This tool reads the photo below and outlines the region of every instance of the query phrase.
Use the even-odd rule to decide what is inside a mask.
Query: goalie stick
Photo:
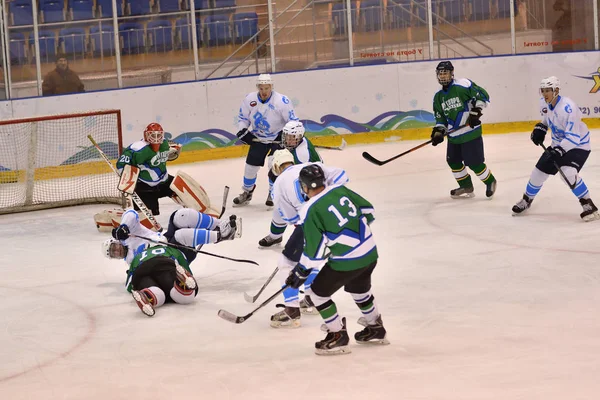
[[[432,142],[431,138],[430,140],[412,148],[404,152],[386,160],[379,160],[374,157],[367,152],[363,152],[362,155],[366,160],[376,165],[381,166],[399,158],[407,154],[426,146]],[[448,131],[444,134],[444,138],[445,137],[452,133],[465,127],[467,125],[461,125],[455,129]]]
[[[272,274],[268,277],[266,281],[260,289],[256,295],[252,296],[248,295],[245,291],[244,293],[244,297],[246,302],[250,303],[254,303],[266,288],[271,281],[275,276],[279,270],[277,266]]]
[[[577,181],[573,184],[570,183],[565,174],[560,167],[556,161],[552,158],[552,162],[555,167],[571,190],[573,190],[577,184]],[[547,147],[542,143],[540,145],[546,153]]]
[[[279,290],[261,304],[251,312],[243,316],[237,316],[225,310],[221,309],[218,312],[218,316],[227,321],[238,324],[245,322],[248,319],[256,312],[268,304],[281,294],[285,290],[290,286],[286,285]]]
[[[236,262],[253,264],[258,266],[259,264],[255,261],[244,259],[238,259],[220,255],[200,250],[193,247],[177,244],[174,243],[157,241],[150,238],[145,237],[131,234],[130,236],[145,240],[152,243],[179,249],[194,251],[194,252],[232,261]]]
[[[135,192],[130,195],[132,199],[136,204],[140,210],[148,219],[152,224],[158,231],[162,231],[162,227],[154,217],[150,211],[146,206],[138,195]],[[97,150],[106,163],[107,163],[116,175],[120,177],[121,176],[117,170],[112,164],[107,156],[90,134],[88,138]]]

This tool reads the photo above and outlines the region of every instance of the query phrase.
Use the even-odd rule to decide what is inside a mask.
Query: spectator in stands
[[[552,40],[560,42],[553,44],[553,52],[569,51],[573,51],[572,30],[572,18],[571,5],[570,1],[560,0],[556,0],[553,6],[554,11],[563,13],[558,19],[552,29]]]
[[[81,81],[77,73],[70,69],[68,65],[68,61],[65,55],[58,53],[56,59],[56,68],[47,74],[44,78],[42,88],[43,92],[43,96],[59,95],[64,94],[84,92],[84,85]]]

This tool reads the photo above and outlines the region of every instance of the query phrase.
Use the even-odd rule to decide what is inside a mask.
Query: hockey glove
[[[532,132],[530,137],[532,142],[536,145],[538,146],[544,142],[545,136],[547,132],[548,127],[545,124],[541,123],[537,123],[534,128]]]
[[[435,146],[443,142],[445,136],[447,132],[447,129],[443,126],[439,125],[441,126],[435,126],[433,129],[431,136],[432,145]]]
[[[300,264],[297,264],[291,272],[286,280],[285,284],[288,285],[292,288],[296,289],[300,287],[304,283],[311,273],[312,269],[307,269]]]
[[[113,238],[120,240],[125,240],[129,238],[130,232],[130,231],[127,225],[119,225],[119,227],[115,228],[112,230],[112,234]]]
[[[554,147],[547,147],[546,151],[554,161],[558,162],[564,155],[566,152],[562,147],[558,146]]]
[[[239,138],[238,139],[245,143],[251,146],[256,138],[249,130],[245,128],[241,130],[235,135]]]
[[[466,123],[470,128],[474,128],[480,125],[481,123],[480,119],[482,115],[481,108],[479,107],[474,107],[469,111],[469,115],[467,119]]]

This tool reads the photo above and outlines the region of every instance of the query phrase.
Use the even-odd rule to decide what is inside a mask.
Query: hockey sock
[[[376,305],[374,301],[374,297],[370,291],[365,293],[357,294],[353,293],[351,294],[355,302],[361,311],[367,321],[369,325],[374,325],[379,315],[379,312]]]
[[[525,193],[528,197],[532,199],[538,194],[549,175],[543,172],[537,168],[534,168],[530,177],[530,179],[526,187]]]
[[[311,288],[312,283],[320,271],[315,268],[313,268],[310,274],[304,283],[305,294],[308,293],[308,292]]]
[[[243,189],[246,191],[251,191],[253,188],[256,182],[257,175],[260,168],[260,166],[254,166],[247,164],[246,163],[243,181]]]
[[[478,165],[469,167],[477,176],[484,184],[488,184],[494,182],[495,178],[485,163],[483,163]]]
[[[590,198],[589,191],[587,187],[582,178],[580,178],[576,169],[572,167],[564,167],[561,168],[565,175],[568,181],[567,183],[570,185],[576,183],[574,188],[572,190],[573,194],[579,199],[583,198],[588,199]]]
[[[330,332],[338,332],[343,329],[343,325],[342,320],[338,314],[336,305],[331,298],[325,298],[318,296],[313,293],[311,296],[312,300],[324,321],[327,327]]]
[[[279,270],[277,275],[280,280],[282,287],[284,286],[287,278],[294,267],[295,267],[296,263],[288,258],[283,254],[281,254],[277,264]],[[288,288],[283,291],[285,306],[290,307],[299,308],[299,289]]]
[[[299,308],[299,289],[294,289],[290,287],[284,290],[283,293],[285,305],[287,307]]]
[[[185,228],[206,229],[211,230],[217,227],[220,221],[212,216],[193,210],[193,209],[186,208],[177,211],[174,213],[172,223],[178,228]]]
[[[472,183],[471,178],[465,168],[464,164],[460,163],[461,164],[455,163],[449,163],[453,175],[461,188],[473,187]]]
[[[188,228],[184,229],[176,230],[174,237],[175,241],[186,246],[197,247],[195,246],[212,243],[216,243],[218,239],[218,232],[216,231],[204,229],[195,229]]]
[[[171,299],[175,302],[179,304],[189,304],[193,302],[195,298],[196,294],[196,289],[184,289],[179,286],[176,282],[170,292]]]
[[[287,224],[281,225],[276,224],[275,221],[272,221],[270,227],[270,236],[274,238],[277,238],[282,237],[287,227]]]
[[[166,297],[164,292],[163,291],[163,290],[156,286],[152,286],[148,288],[146,288],[141,290],[141,292],[144,292],[151,301],[154,308],[162,306],[165,302]]]

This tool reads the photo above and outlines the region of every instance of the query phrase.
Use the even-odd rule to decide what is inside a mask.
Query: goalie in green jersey
[[[494,195],[497,183],[495,178],[485,163],[481,121],[482,109],[486,107],[489,102],[489,96],[486,90],[468,79],[454,79],[454,67],[450,61],[443,61],[438,64],[436,70],[437,80],[443,88],[434,95],[433,108],[436,122],[431,135],[432,145],[435,146],[443,142],[444,137],[448,136],[447,153],[447,162],[450,167],[459,187],[450,191],[451,198],[474,197],[473,183],[465,167],[469,167],[486,186],[486,195],[489,199]]]

